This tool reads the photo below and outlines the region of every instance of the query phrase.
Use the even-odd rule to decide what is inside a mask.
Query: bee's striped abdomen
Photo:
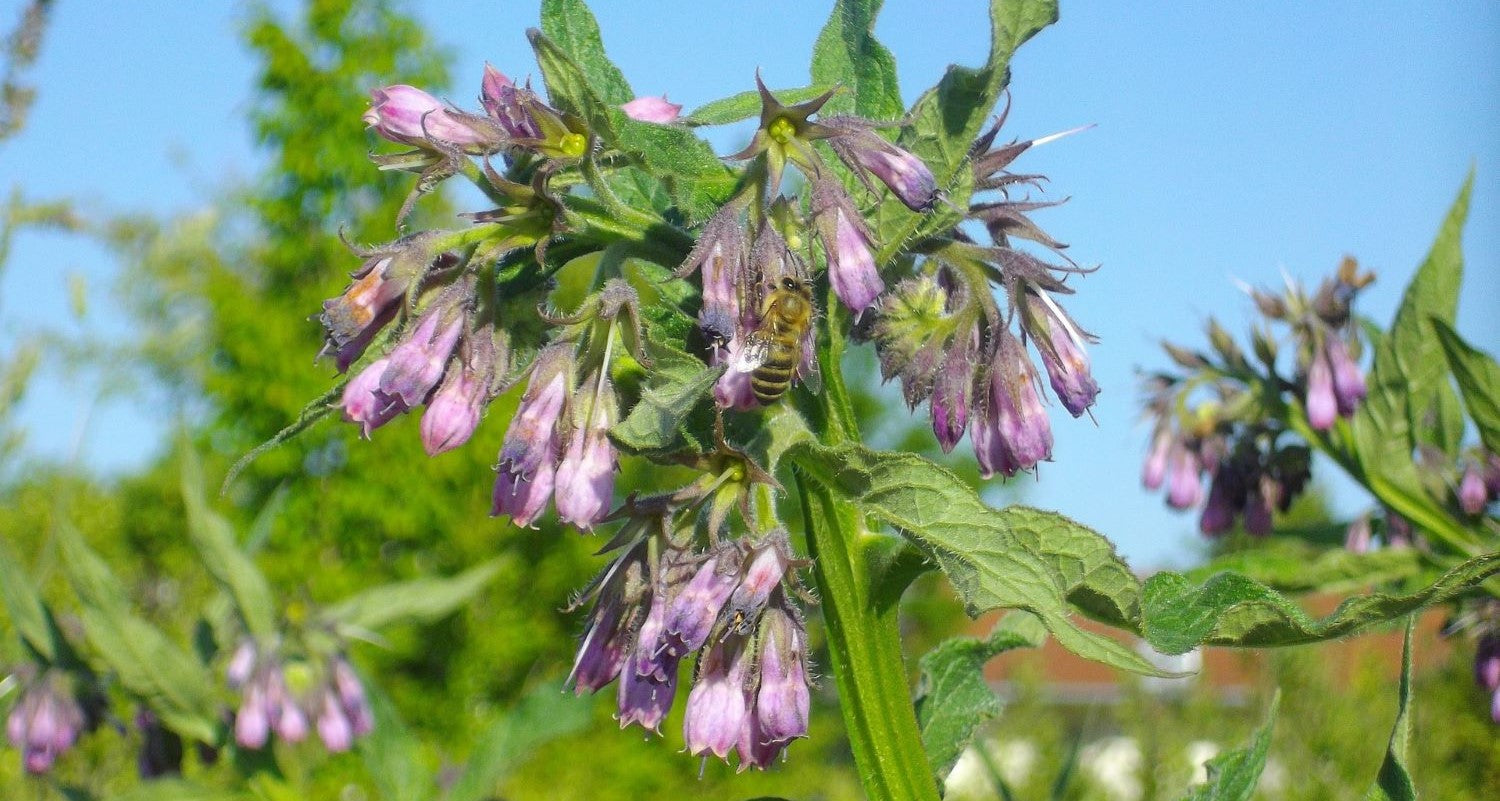
[[[799,354],[794,346],[783,340],[774,340],[769,343],[769,350],[765,361],[751,373],[751,385],[756,398],[761,404],[769,404],[779,399],[789,388],[798,360]]]

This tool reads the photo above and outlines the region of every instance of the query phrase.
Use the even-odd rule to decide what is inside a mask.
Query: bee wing
[[[797,375],[803,386],[816,396],[823,392],[823,383],[820,368],[815,355],[810,353],[805,353],[798,367]]]
[[[771,344],[770,340],[757,332],[748,335],[733,361],[732,368],[735,372],[747,373],[753,371],[764,363],[769,355]]]

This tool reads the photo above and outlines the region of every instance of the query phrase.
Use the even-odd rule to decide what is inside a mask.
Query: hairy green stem
[[[867,535],[864,519],[854,506],[834,496],[832,492],[799,474],[795,483],[801,499],[806,535],[826,627],[831,666],[838,687],[840,706],[862,784],[870,801],[937,800],[939,795],[921,739],[907,680],[899,633],[896,603],[880,603],[875,594],[863,545]],[[819,398],[821,430],[826,443],[859,438],[840,370],[842,352],[842,310],[829,303],[828,340],[819,351],[826,388]]]

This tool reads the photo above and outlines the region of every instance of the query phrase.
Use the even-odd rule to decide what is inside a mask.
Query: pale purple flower
[[[408,409],[407,405],[398,398],[390,397],[379,391],[380,381],[390,363],[388,358],[383,358],[371,363],[345,386],[341,403],[344,418],[348,421],[360,424],[362,428],[362,435],[368,438],[373,430],[393,420]]]
[[[772,592],[780,585],[791,563],[791,549],[784,532],[776,531],[769,534],[753,548],[747,559],[740,581],[727,602],[724,611],[732,623],[731,630],[748,631],[755,625],[767,604]]]
[[[1465,470],[1461,479],[1457,493],[1460,508],[1468,515],[1480,515],[1485,509],[1489,500],[1489,492],[1480,467],[1475,464],[1470,464]]]
[[[758,710],[754,710],[747,718],[746,725],[742,730],[737,750],[740,760],[739,770],[754,768],[763,770],[771,766],[785,748],[788,741],[771,739],[766,736],[761,727]]]
[[[623,104],[621,108],[629,118],[639,121],[661,124],[668,124],[677,120],[683,105],[669,102],[665,96],[641,96]]]
[[[240,689],[250,678],[256,663],[257,654],[253,639],[246,638],[240,641],[232,655],[226,667],[226,678],[231,689]]]
[[[807,732],[810,706],[810,695],[805,648],[805,633],[800,622],[787,610],[774,606],[766,611],[761,626],[760,651],[760,679],[755,709],[762,737],[770,741],[784,741],[805,736]]]
[[[1094,402],[1099,392],[1098,384],[1091,375],[1089,359],[1084,348],[1085,336],[1044,290],[1027,296],[1027,326],[1040,354],[1054,392],[1065,408],[1075,417],[1081,416]]]
[[[424,315],[409,334],[389,354],[386,368],[380,379],[379,392],[393,399],[399,399],[408,409],[423,403],[444,375],[448,361],[463,332],[463,320],[460,315],[450,314],[447,304],[439,304]]]
[[[551,438],[543,459],[529,475],[520,472],[514,464],[503,464],[499,467],[492,498],[491,516],[509,515],[514,524],[523,528],[530,527],[545,510],[554,490],[556,466],[556,439],[554,434]]]
[[[363,115],[364,122],[384,138],[394,142],[420,146],[439,144],[466,149],[490,150],[496,145],[495,137],[474,124],[465,114],[449,107],[427,92],[408,85],[394,85],[371,90],[372,106]]]
[[[1325,353],[1321,350],[1315,350],[1306,376],[1306,414],[1310,425],[1316,430],[1326,430],[1332,427],[1338,412],[1338,402],[1334,391],[1332,371]]]
[[[1172,507],[1180,510],[1195,507],[1202,497],[1202,486],[1200,480],[1201,463],[1197,453],[1182,443],[1177,443],[1172,446],[1168,464],[1168,486],[1167,503]]]
[[[659,734],[661,723],[669,712],[675,696],[678,668],[676,657],[665,656],[662,661],[664,678],[659,678],[655,675],[642,675],[633,670],[623,670],[620,676],[617,717],[622,728],[634,723]]]
[[[724,759],[737,745],[749,713],[747,691],[750,667],[753,661],[753,650],[744,636],[730,636],[712,644],[701,659],[697,678],[687,700],[684,721],[684,738],[688,752],[696,756],[710,754]]]
[[[740,564],[743,557],[738,547],[724,546],[717,550],[701,565],[693,576],[673,598],[667,607],[663,627],[672,647],[680,654],[696,650],[704,645],[720,612],[740,582]]]
[[[872,305],[885,289],[874,260],[873,238],[841,185],[834,180],[824,178],[814,184],[812,212],[827,259],[829,283],[841,301],[858,315]]]
[[[236,712],[234,728],[236,741],[242,748],[259,749],[266,745],[270,732],[270,712],[264,686],[258,681],[252,681],[246,686],[242,696],[240,706]]]
[[[729,366],[716,382],[713,391],[716,403],[721,408],[743,411],[751,409],[758,405],[753,389],[750,371],[741,370],[736,367],[743,344],[739,337],[730,342],[722,361]]]
[[[1143,465],[1141,480],[1144,487],[1148,489],[1155,490],[1160,488],[1166,475],[1168,456],[1171,451],[1174,440],[1169,430],[1161,428],[1154,435],[1151,448]]]
[[[45,672],[41,677],[28,685],[7,720],[6,732],[13,745],[22,751],[22,763],[25,770],[32,774],[43,774],[50,770],[57,758],[74,746],[86,723],[83,710],[76,698],[62,686],[65,680]]]
[[[1345,548],[1352,553],[1361,554],[1368,552],[1371,548],[1372,542],[1372,528],[1369,517],[1364,514],[1349,523],[1346,529]]]
[[[349,719],[353,735],[357,737],[367,734],[373,730],[373,714],[363,684],[348,661],[341,656],[334,658],[331,669],[333,688],[338,700]]]
[[[461,360],[449,368],[447,377],[433,395],[421,419],[420,432],[424,449],[429,456],[435,456],[458,447],[467,442],[477,428],[488,397],[488,388],[481,375]]]
[[[1332,382],[1338,413],[1346,418],[1352,416],[1360,403],[1366,397],[1367,391],[1363,375],[1356,362],[1351,358],[1347,344],[1340,338],[1330,334],[1326,341],[1325,348],[1326,357],[1330,366]]]
[[[988,406],[982,419],[975,422],[971,434],[982,476],[987,478],[999,472],[1009,477],[1020,471],[1032,469],[1037,463],[1050,457],[1052,444],[1050,423],[1037,391],[1034,369],[1014,341],[1009,338],[1003,346],[988,383]]]
[[[609,380],[601,374],[590,383],[596,390],[591,401],[586,398],[582,401],[590,406],[588,421],[574,430],[556,474],[556,504],[559,518],[584,530],[589,530],[607,516],[612,502],[616,467],[618,458],[614,447],[608,437],[608,431],[615,419],[615,396]]]
[[[337,696],[330,688],[320,694],[320,704],[316,721],[316,729],[319,737],[328,751],[336,753],[347,751],[352,746],[354,737],[353,727],[347,712],[343,709]]]
[[[880,180],[911,210],[921,212],[931,209],[937,198],[936,180],[927,165],[911,153],[893,144],[876,134],[868,122],[848,117],[835,117],[822,120],[822,124],[839,132],[827,140],[839,157],[862,178],[870,174]]]
[[[517,89],[513,81],[487,62],[481,85],[481,103],[488,114],[508,136],[518,139],[540,139],[542,135],[539,127],[522,100],[523,90]]]
[[[1212,536],[1223,534],[1232,528],[1235,518],[1244,499],[1245,491],[1243,484],[1243,477],[1237,469],[1230,465],[1221,465],[1214,473],[1210,483],[1208,497],[1201,514],[1199,526],[1202,533]]]

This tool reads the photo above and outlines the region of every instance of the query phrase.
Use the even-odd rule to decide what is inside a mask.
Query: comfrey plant
[[[1141,483],[1153,490],[1166,485],[1166,503],[1179,510],[1200,507],[1199,528],[1210,537],[1225,534],[1238,522],[1251,535],[1329,541],[1319,532],[1277,529],[1275,518],[1309,484],[1314,454],[1321,454],[1371,494],[1377,506],[1348,523],[1342,540],[1345,553],[1326,556],[1346,561],[1342,576],[1369,574],[1382,580],[1407,578],[1497,550],[1500,534],[1492,503],[1500,493],[1500,429],[1493,413],[1500,370],[1492,358],[1464,342],[1453,329],[1462,271],[1459,237],[1467,210],[1470,185],[1465,185],[1428,257],[1412,281],[1391,326],[1384,330],[1355,314],[1354,299],[1374,278],[1349,257],[1311,294],[1290,283],[1284,291],[1247,289],[1261,318],[1250,332],[1248,354],[1218,322],[1208,322],[1208,351],[1164,344],[1177,369],[1145,377],[1145,414],[1153,425]],[[1465,631],[1477,641],[1476,679],[1490,693],[1500,687],[1495,656],[1498,631],[1496,589],[1488,582],[1481,593],[1458,604],[1449,631]],[[1407,551],[1411,558],[1397,563],[1378,551]],[[1273,559],[1285,557],[1273,546],[1267,553]],[[1465,436],[1472,424],[1478,443]]]
[[[872,36],[876,3],[839,0],[815,47],[811,86],[774,91],[763,84],[687,113],[664,98],[638,97],[607,55],[593,15],[580,0],[544,0],[541,30],[529,31],[544,89],[485,66],[469,108],[404,84],[374,89],[364,118],[377,141],[376,166],[417,175],[396,222],[403,227],[424,194],[455,177],[472,183],[489,202],[457,228],[408,232],[394,242],[353,249],[361,262],[348,287],[323,305],[324,354],[343,379],[268,447],[335,413],[366,435],[412,412],[431,456],[465,446],[491,409],[505,409],[490,511],[520,527],[555,518],[583,532],[607,530],[607,564],[575,600],[583,630],[568,681],[579,694],[614,687],[617,720],[657,733],[685,687],[682,741],[688,753],[766,769],[807,731],[817,664],[834,682],[861,779],[872,799],[936,798],[940,782],[995,703],[980,678],[987,656],[1050,635],[1071,651],[1125,670],[1162,675],[1139,651],[1077,622],[1081,614],[1140,636],[1161,653],[1183,653],[1201,645],[1268,646],[1323,641],[1455,596],[1500,570],[1500,557],[1473,551],[1425,589],[1311,619],[1285,597],[1243,575],[1136,577],[1105,538],[1057,514],[1016,506],[995,510],[950,471],[914,454],[867,449],[852,410],[843,355],[851,344],[870,346],[912,409],[926,402],[936,440],[948,452],[968,433],[984,477],[1030,471],[1052,454],[1051,403],[1082,417],[1100,396],[1086,350],[1093,339],[1063,306],[1084,268],[1033,221],[1043,177],[1011,170],[1026,151],[1063,134],[1000,143],[1009,55],[1057,16],[1044,0],[995,0],[991,56],[978,68],[954,67],[908,108],[896,89],[894,57]],[[1199,433],[1163,411],[1160,429],[1182,485],[1178,504],[1192,505],[1206,461],[1222,478],[1220,517],[1262,520],[1306,481],[1306,456],[1266,429],[1235,454],[1218,418]],[[1349,303],[1363,279],[1353,276],[1322,295],[1284,299],[1302,351],[1296,374],[1281,380],[1317,409],[1308,431],[1327,431],[1359,406]],[[896,611],[905,586],[927,569],[943,570],[971,613],[1014,608],[989,641],[950,643],[925,657],[914,700],[905,672]],[[257,742],[272,722],[272,658],[259,644],[240,669],[247,734]],[[749,146],[721,159],[694,129],[758,117]],[[617,469],[625,462],[675,467],[681,486],[617,487]],[[351,726],[354,706],[338,686],[312,681]],[[827,657],[811,654],[820,627]]]

